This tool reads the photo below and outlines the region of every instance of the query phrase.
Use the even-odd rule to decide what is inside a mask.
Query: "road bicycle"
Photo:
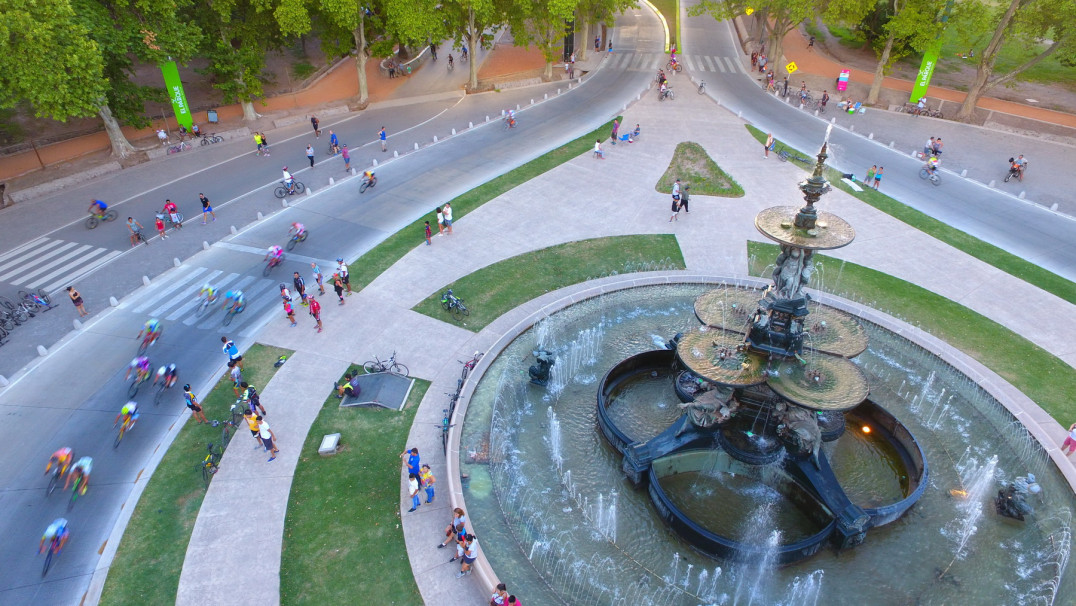
[[[238,427],[240,422],[244,420],[244,412],[248,407],[245,403],[244,405],[242,398],[238,398],[230,407],[230,424],[234,427]]]
[[[168,148],[168,154],[173,154],[192,149],[192,145],[184,141],[176,145],[172,146]]]
[[[443,309],[452,313],[454,317],[457,321],[461,320],[463,316],[469,316],[469,311],[462,299],[454,295],[452,290],[448,289],[441,297],[441,304]]]
[[[364,362],[363,367],[364,371],[368,374],[387,372],[403,377],[409,376],[409,371],[406,366],[396,360],[396,354],[395,350],[389,359],[382,361],[375,355],[374,360]]]
[[[223,137],[219,136],[214,133],[202,136],[200,145],[205,146],[210,144],[214,144],[224,141]]]
[[[461,384],[466,381],[471,371],[472,371],[484,354],[481,352],[476,351],[470,360],[466,361],[459,360],[457,361],[464,365],[461,373]]]
[[[80,488],[83,495],[86,491],[86,487],[84,483],[84,476],[80,473],[78,477],[75,479],[71,497],[67,506],[68,511],[71,511],[80,493]]]
[[[67,470],[68,464],[61,465],[57,464],[51,474],[47,490],[46,497],[51,496],[58,486]]]
[[[805,95],[801,94],[800,99],[800,103],[806,107],[815,102],[815,100],[808,90]]]
[[[286,246],[287,250],[293,250],[298,243],[304,242],[307,238],[308,233],[305,229],[301,234],[296,234],[291,237],[288,242]]]
[[[47,550],[44,564],[42,572],[42,579],[46,576],[51,566],[53,559],[59,556],[68,538],[68,532],[66,531],[59,537],[54,537],[51,541]]]
[[[376,174],[370,177],[366,177],[364,174],[359,190],[360,195],[366,191],[366,190],[375,186],[377,182]]]
[[[227,309],[225,316],[222,322],[223,325],[226,326],[230,325],[234,317],[245,310],[245,303],[238,306],[233,305]]]
[[[698,94],[702,95],[705,94],[706,90],[706,85],[705,81],[700,81],[699,85],[698,86]]]
[[[89,229],[94,229],[102,222],[109,222],[113,221],[117,218],[118,214],[115,210],[107,209],[103,214],[91,213],[85,222],[86,227]]]
[[[221,448],[226,449],[237,426],[232,420],[227,420],[219,424],[222,426],[221,443]]]
[[[7,331],[13,330],[16,325],[20,325],[29,320],[30,314],[25,307],[25,304],[21,303],[18,305],[12,304],[11,309],[0,309],[0,327]]]
[[[51,299],[44,289],[39,289],[36,293],[23,290],[18,291],[18,297],[23,301],[25,305],[32,307],[35,312],[39,310],[43,311],[47,311],[53,308],[51,304]]]
[[[930,170],[925,166],[920,169],[919,174],[920,178],[926,180],[930,180],[932,184],[936,186],[940,185],[940,177],[937,170],[938,169]]]
[[[305,185],[301,182],[293,179],[293,186],[289,188],[284,180],[282,180],[280,185],[275,188],[274,193],[275,197],[282,199],[289,195],[302,194],[305,190]]]
[[[120,426],[114,442],[114,448],[117,448],[125,435],[133,426],[134,422],[133,415],[127,417]]]
[[[821,114],[825,112],[826,108],[826,103],[824,102],[821,99],[816,102],[815,106],[815,110]]]
[[[680,62],[675,62],[669,61],[666,66],[666,69],[676,73],[682,72],[683,67]]]
[[[155,406],[159,405],[163,398],[165,394],[166,390],[172,389],[168,384],[169,380],[165,378],[161,385],[157,389],[154,395],[154,404]]]
[[[279,257],[274,257],[269,260],[263,270],[263,276],[268,276],[274,268],[283,263],[285,256],[283,254]]]
[[[219,469],[219,465],[223,452],[212,443],[207,443],[207,452],[200,466],[202,476],[207,489],[208,488],[212,477]]]
[[[133,399],[140,388],[141,385],[150,379],[151,372],[147,371],[144,374],[140,373],[136,375],[128,389],[128,397]]]
[[[135,243],[136,245],[140,242],[148,245],[149,243],[144,234],[141,230],[132,233],[135,237],[136,242]]]
[[[9,332],[2,327],[0,327],[0,345],[3,345],[4,341],[8,336]]]

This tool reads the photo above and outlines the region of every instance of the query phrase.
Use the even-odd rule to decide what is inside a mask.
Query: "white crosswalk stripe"
[[[684,56],[683,59],[687,66],[690,71],[696,71],[696,68],[694,64],[693,57],[691,56]],[[701,65],[701,58],[700,60],[700,67]]]
[[[43,237],[6,252],[0,256],[0,281],[30,289],[42,288],[51,293],[96,269],[119,255],[122,251],[58,239]]]
[[[704,56],[703,60],[710,71],[715,71],[714,61],[708,56]],[[720,71],[724,72],[724,65],[720,62],[720,58],[718,58],[717,65],[720,69]]]
[[[193,280],[206,271],[206,268],[200,267],[194,267],[188,270],[186,266],[180,267],[180,275],[172,277],[167,283],[162,283],[159,288],[154,289],[154,296],[149,300],[144,302],[133,310],[134,313],[142,313],[149,309],[161,299]]]
[[[201,302],[202,298],[196,296],[202,287],[200,284],[196,283],[186,289],[183,294],[187,297],[188,301],[164,318],[167,321],[173,321],[183,316]],[[204,278],[202,284],[208,284],[213,285],[215,278],[224,272],[218,270],[214,270]],[[231,274],[231,276],[236,276],[239,274]]]
[[[696,72],[735,73],[738,71],[737,63],[737,59],[732,57],[712,56],[703,55],[701,56],[694,56],[686,55],[680,58],[689,71]]]

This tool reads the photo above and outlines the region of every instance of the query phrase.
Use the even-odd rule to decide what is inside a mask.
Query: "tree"
[[[710,14],[719,20],[727,20],[746,13],[746,9],[750,7],[759,12],[764,12],[772,24],[769,38],[767,55],[772,65],[782,62],[781,56],[784,37],[806,19],[811,18],[817,13],[819,7],[817,0],[729,0],[702,0],[688,11],[689,15],[695,16],[705,13]]]
[[[318,4],[314,8],[325,26],[323,41],[323,47],[340,55],[344,54],[349,50],[354,49],[359,90],[359,102],[363,107],[368,103],[369,93],[366,75],[366,65],[370,55],[369,42],[374,33],[381,31],[382,20],[378,13],[386,0],[318,0]],[[310,18],[309,7],[301,3],[301,0],[290,0],[278,13],[278,20],[285,35],[301,35],[310,31]]]
[[[606,19],[610,19],[617,14],[629,8],[638,8],[638,3],[634,0],[579,0],[576,10],[576,27],[577,39],[582,41],[577,50],[580,61],[585,59],[590,37],[589,32],[589,24],[596,24]]]
[[[509,21],[516,43],[528,48],[533,44],[540,49],[546,62],[543,78],[549,81],[552,77],[553,61],[559,61],[560,54],[557,52],[567,31],[567,22],[573,17],[578,0],[519,0],[514,4],[509,16]]]
[[[979,98],[993,87],[1011,82],[1018,75],[1056,53],[1063,63],[1070,65],[1076,61],[1076,41],[1073,28],[1076,17],[1076,0],[1010,0],[1007,5],[987,5],[978,0],[972,0],[960,5],[959,15],[967,26],[965,30],[971,40],[977,35],[989,36],[989,41],[979,55],[976,76],[956,117],[964,122],[971,119]],[[994,70],[999,54],[1006,43],[1023,50],[1022,63],[995,77]]]
[[[498,28],[505,22],[508,5],[505,0],[447,0],[442,4],[449,37],[467,47],[472,56],[479,47],[483,33]],[[478,61],[468,61],[469,73],[468,90],[477,90],[477,79]]]

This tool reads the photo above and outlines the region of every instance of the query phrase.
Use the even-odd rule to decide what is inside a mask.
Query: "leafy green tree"
[[[552,78],[553,61],[559,61],[561,45],[567,30],[566,24],[574,15],[579,0],[518,0],[512,7],[507,19],[517,43],[529,48],[533,44],[541,51],[546,62],[543,77],[547,80]]]
[[[970,120],[980,97],[994,87],[1012,82],[1018,75],[1056,53],[1063,64],[1072,65],[1076,59],[1076,0],[1011,0],[1006,4],[985,3],[980,0],[970,0],[959,5],[958,13],[966,39],[973,41],[987,39],[985,47],[979,54],[976,76],[956,117],[961,120]],[[995,64],[1002,47],[1007,44],[1022,50],[1021,62],[1002,74],[995,76]]]
[[[710,14],[720,21],[731,19],[744,14],[749,7],[765,16],[760,19],[768,19],[771,25],[766,54],[771,64],[777,64],[782,61],[781,57],[784,37],[806,19],[814,17],[820,8],[818,0],[702,0],[688,11],[690,15]]]
[[[445,0],[442,5],[445,22],[448,29],[447,33],[452,40],[466,46],[473,57],[480,44],[483,33],[498,29],[507,19],[507,12],[510,5],[508,0]],[[468,61],[469,73],[468,90],[477,90],[477,79],[478,61]]]
[[[578,59],[585,60],[589,45],[590,35],[589,26],[613,19],[616,15],[630,8],[637,8],[639,3],[634,0],[579,0],[576,10],[576,23],[575,28],[577,35],[577,39],[583,42],[575,48]]]
[[[288,0],[276,13],[284,35],[301,35],[310,31],[312,15],[316,15],[324,26],[322,44],[328,52],[343,55],[354,50],[359,90],[359,104],[364,107],[368,102],[369,92],[366,71],[366,66],[370,56],[369,42],[383,31],[383,19],[379,14],[385,3],[393,0],[313,0],[309,6],[300,0]]]

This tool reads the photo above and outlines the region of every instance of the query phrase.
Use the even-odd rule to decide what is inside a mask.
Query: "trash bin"
[[[208,122],[214,124],[218,123],[218,118],[217,111],[213,109],[209,109],[207,113]]]

